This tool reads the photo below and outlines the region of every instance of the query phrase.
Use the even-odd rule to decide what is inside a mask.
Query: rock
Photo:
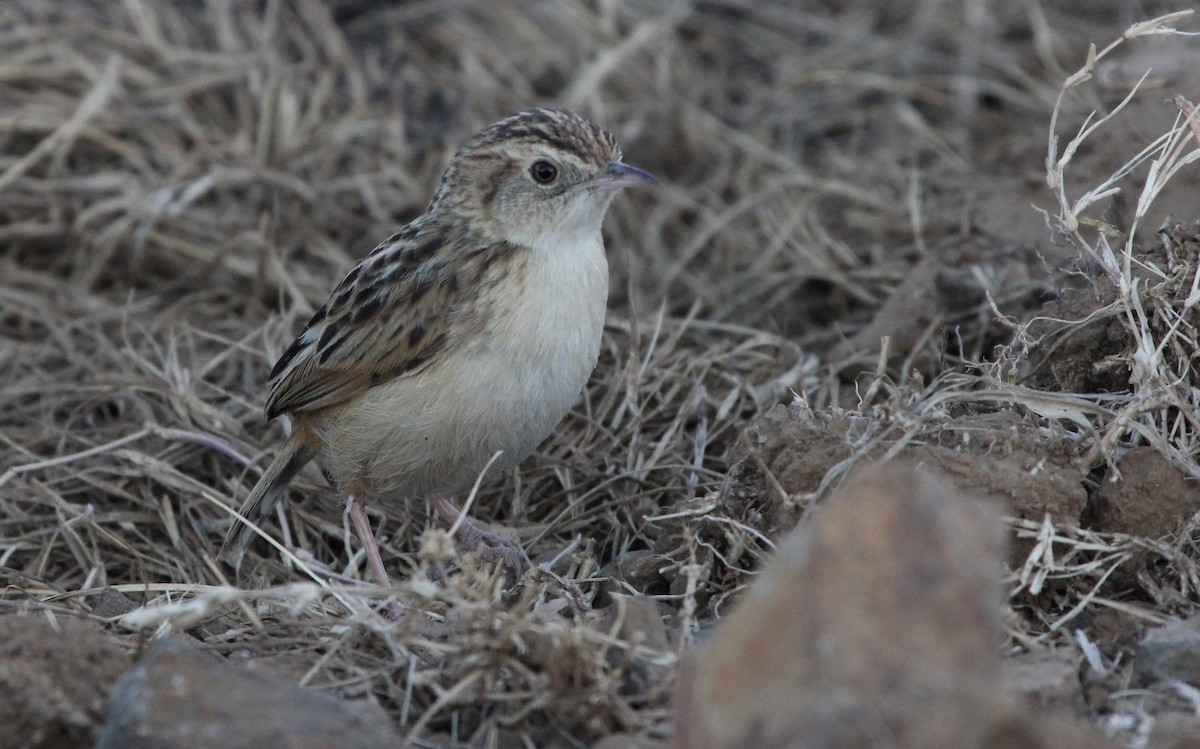
[[[1104,532],[1113,532],[1157,539],[1176,532],[1184,522],[1200,509],[1200,484],[1152,447],[1136,447],[1122,456],[1117,465],[1120,476],[1118,481],[1103,480],[1089,509],[1092,528]]]
[[[1073,648],[1042,647],[1006,657],[1002,664],[1004,685],[1009,692],[1024,695],[1037,705],[1074,707],[1081,706],[1083,700],[1080,673],[1082,656]]]
[[[1187,619],[1148,630],[1136,650],[1133,667],[1135,678],[1146,684],[1158,681],[1179,680],[1195,686],[1200,686],[1200,616],[1194,616]]]
[[[647,647],[653,650],[665,652],[671,650],[669,638],[663,617],[672,613],[669,607],[663,607],[652,598],[644,596],[613,595],[613,604],[603,609],[600,629],[613,637],[636,647]]]
[[[671,615],[669,608],[646,596],[633,596],[613,595],[613,602],[602,610],[597,629],[616,641],[627,643],[630,648],[657,653],[665,657],[676,651],[671,646],[664,618]],[[645,658],[631,658],[629,652],[623,649],[613,648],[609,653],[609,662],[615,665],[624,664],[618,671],[621,675],[620,681],[615,684],[621,694],[647,694],[662,682],[664,668]]]
[[[106,586],[92,603],[92,614],[97,617],[104,618],[114,618],[135,610],[140,606],[136,603],[112,586]]]
[[[272,746],[293,749],[329,749],[345,747],[369,749],[399,746],[400,740],[389,717],[377,706],[362,702],[349,702],[241,669],[175,641],[164,641],[156,645],[138,665],[121,679],[108,704],[107,720],[96,745],[97,749],[196,749],[218,747],[225,749],[259,749]]]
[[[1200,717],[1193,715],[1183,715],[1176,713],[1167,713],[1154,716],[1154,723],[1145,746],[1151,749],[1200,749]]]
[[[720,626],[712,641],[686,663],[677,694],[674,745],[678,749],[729,749],[746,746],[795,747],[937,747],[974,748],[1106,746],[1086,729],[1032,713],[1000,686],[1002,524],[996,510],[978,500],[945,491],[941,484],[922,472],[891,467],[862,474],[818,511],[815,524],[786,538],[755,584]]]
[[[668,584],[660,570],[671,563],[667,555],[649,550],[633,550],[620,555],[602,569],[600,576],[607,580],[603,592],[605,600],[610,595],[632,590],[647,595],[663,594],[667,592]]]
[[[132,659],[116,641],[92,622],[38,613],[0,617],[0,747],[19,747],[23,749],[65,749],[91,745],[102,722],[105,700],[119,676],[129,668]]]

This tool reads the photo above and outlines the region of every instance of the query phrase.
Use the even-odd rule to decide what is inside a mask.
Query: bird
[[[450,160],[424,213],[387,238],[353,267],[274,365],[264,411],[268,421],[287,414],[293,425],[289,436],[241,506],[240,517],[257,526],[285,495],[290,480],[315,458],[344,504],[374,578],[385,589],[391,584],[366,512],[368,503],[410,503],[424,499],[457,531],[457,543],[518,569],[527,557],[513,544],[483,530],[458,510],[451,498],[472,486],[485,470],[490,477],[508,473],[550,435],[578,398],[597,364],[608,298],[608,265],[601,227],[611,202],[626,187],[656,187],[660,182],[647,171],[625,163],[614,136],[586,118],[562,108],[532,108],[507,116],[476,134]],[[238,565],[255,530],[236,520],[226,534],[220,556]]]

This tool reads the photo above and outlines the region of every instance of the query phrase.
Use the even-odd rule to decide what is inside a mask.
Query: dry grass
[[[47,4],[18,0],[0,8],[0,361],[0,567],[9,584],[0,604],[7,611],[46,605],[82,615],[101,588],[114,585],[146,607],[122,621],[127,632],[185,631],[210,647],[268,661],[304,683],[382,702],[414,741],[583,744],[614,731],[655,732],[664,723],[677,655],[751,577],[774,532],[752,509],[722,504],[728,445],[753,417],[797,391],[819,406],[878,401],[897,419],[961,391],[966,361],[1011,335],[992,307],[1020,326],[1029,316],[1027,292],[984,295],[933,322],[957,321],[950,335],[936,325],[881,363],[857,392],[836,361],[819,368],[817,357],[866,327],[910,269],[946,243],[969,241],[981,203],[1018,190],[1055,96],[1062,28],[1118,30],[1116,10],[1080,27],[1039,6],[981,12],[976,2],[796,9],[789,2],[621,3],[407,3],[379,9],[363,2]],[[585,398],[553,439],[508,482],[482,487],[473,514],[517,531],[533,555],[561,556],[554,572],[536,571],[508,591],[493,572],[451,560],[424,507],[375,507],[384,552],[415,609],[398,627],[375,615],[371,588],[338,582],[362,571],[331,491],[314,472],[294,483],[282,550],[259,544],[239,585],[213,558],[220,535],[283,431],[261,422],[268,366],[351,263],[423,206],[449,153],[476,128],[513,109],[545,101],[576,107],[615,131],[630,161],[661,175],[669,186],[653,198],[620,201],[607,225],[615,292],[600,366]],[[1182,271],[1163,268],[1152,296],[1123,295],[1115,307],[1143,333],[1139,409],[1117,401],[1080,417],[1104,435],[1103,449],[1147,433],[1194,466],[1194,429],[1179,399],[1195,373],[1177,368],[1196,341],[1163,283]],[[624,622],[623,593],[652,594],[665,617],[664,638],[643,640]],[[1100,577],[1127,547],[1108,542],[1080,573]],[[1096,540],[1056,529],[1050,541],[1097,553]],[[1030,36],[1029,44],[983,44],[1015,29]],[[1060,557],[1049,572],[1031,567],[1020,582],[1073,569]],[[1179,157],[1185,134],[1159,145]],[[1106,271],[1129,271],[1127,249]]]

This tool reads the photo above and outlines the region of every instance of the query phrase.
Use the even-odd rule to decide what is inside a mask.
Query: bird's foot
[[[477,551],[485,561],[501,561],[511,573],[514,579],[518,578],[531,564],[525,551],[516,544],[493,533],[480,529],[470,518],[463,514],[445,497],[435,495],[432,499],[433,506],[446,522],[456,529],[456,547],[459,553]]]
[[[392,622],[396,622],[405,618],[405,609],[398,601],[389,601],[386,606],[385,614],[387,619]]]
[[[476,551],[484,561],[499,561],[518,578],[530,565],[528,557],[522,548],[514,543],[495,534],[481,529],[468,519],[463,517],[457,533],[456,546],[460,552]]]

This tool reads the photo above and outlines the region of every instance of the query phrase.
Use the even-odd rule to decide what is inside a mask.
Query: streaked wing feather
[[[443,250],[447,237],[441,227],[418,220],[391,237],[365,258],[346,277],[279,360],[272,373],[273,385],[266,404],[267,417],[320,409],[348,401],[373,386],[420,371],[453,344],[449,331],[453,320],[465,306],[464,291],[476,288],[459,277],[464,268],[451,263]]]

